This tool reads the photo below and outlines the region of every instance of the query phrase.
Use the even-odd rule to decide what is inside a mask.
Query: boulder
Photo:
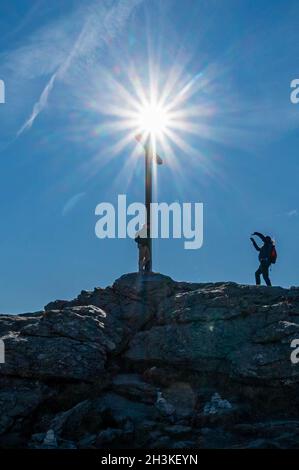
[[[17,376],[27,378],[33,378],[41,380],[55,379],[66,380],[91,381],[103,374],[108,353],[112,353],[117,347],[115,340],[121,341],[120,335],[110,333],[105,327],[106,312],[94,306],[78,306],[59,310],[53,310],[47,311],[40,317],[31,321],[27,318],[25,324],[23,320],[15,319],[15,323],[19,323],[19,330],[13,328],[7,335],[1,336],[5,343],[6,361],[0,368],[0,376]]]
[[[134,336],[125,355],[130,363],[152,366],[184,368],[202,374],[215,374],[237,382],[245,382],[266,383],[274,387],[278,384],[286,383],[296,385],[299,380],[299,368],[294,367],[290,360],[290,344],[292,339],[299,337],[298,298],[289,298],[287,289],[277,288],[269,289],[261,287],[240,286],[232,283],[225,283],[220,285],[204,285],[194,290],[175,294],[172,298],[160,303],[157,315],[157,322]]]
[[[155,402],[157,395],[157,389],[151,385],[147,383],[137,374],[131,374],[119,374],[114,377],[112,381],[112,390],[121,395],[130,399],[138,401],[145,403],[153,404]]]
[[[129,273],[116,280],[112,286],[81,292],[75,299],[50,302],[44,311],[17,315],[0,315],[0,336],[5,346],[5,363],[0,365],[0,447],[18,447],[63,449],[116,447],[175,448],[298,448],[299,366],[290,361],[292,340],[299,338],[299,288],[284,289],[241,285],[232,282],[200,283],[177,282],[159,273],[145,274]]]

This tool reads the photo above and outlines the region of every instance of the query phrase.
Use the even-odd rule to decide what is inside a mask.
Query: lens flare
[[[139,133],[144,133],[149,134],[152,138],[162,137],[171,125],[171,116],[167,111],[165,107],[154,101],[151,102],[141,107],[137,114],[136,119],[136,127]]]
[[[135,66],[132,64],[126,68],[126,74],[121,78],[112,76],[109,72],[102,73],[104,83],[92,102],[89,101],[90,109],[95,111],[100,117],[101,122],[94,130],[94,134],[97,138],[110,139],[110,143],[105,148],[105,152],[95,156],[94,162],[101,167],[115,157],[126,154],[126,162],[115,181],[126,178],[128,186],[133,177],[137,165],[144,153],[142,149],[147,142],[151,143],[154,153],[160,156],[167,167],[172,171],[173,181],[183,179],[183,174],[180,170],[188,157],[188,168],[194,177],[194,169],[199,166],[208,172],[211,164],[211,159],[207,160],[200,145],[194,146],[194,142],[199,136],[204,139],[209,139],[213,136],[212,127],[208,124],[215,112],[215,108],[207,98],[207,90],[209,86],[209,79],[201,72],[192,77],[188,73],[185,77],[184,68],[163,70],[151,65],[148,71],[137,72]],[[157,170],[154,164],[154,177]]]

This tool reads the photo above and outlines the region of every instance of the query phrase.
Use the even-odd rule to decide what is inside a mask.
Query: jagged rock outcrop
[[[0,365],[0,447],[62,448],[143,447],[155,448],[212,447],[299,447],[298,400],[299,366],[291,362],[291,341],[299,336],[299,288],[286,289],[249,286],[232,283],[201,284],[178,282],[159,274],[143,276],[133,273],[121,277],[110,287],[84,291],[73,301],[59,300],[50,303],[41,312],[14,316],[0,315],[0,337],[5,343],[6,362]]]

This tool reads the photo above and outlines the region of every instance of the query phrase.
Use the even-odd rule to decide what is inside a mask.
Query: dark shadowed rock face
[[[198,284],[175,281],[158,273],[142,277],[133,273],[121,277],[111,287],[84,291],[73,301],[59,300],[49,303],[42,312],[14,316],[0,315],[0,337],[5,343],[5,363],[0,365],[0,447],[62,448],[143,447],[150,448],[217,447],[278,448],[299,447],[298,398],[299,366],[290,361],[292,339],[299,338],[299,288],[285,289],[238,285],[234,283]]]

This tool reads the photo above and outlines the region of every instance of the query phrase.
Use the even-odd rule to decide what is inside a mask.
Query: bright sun
[[[120,82],[107,75],[107,89],[110,93],[90,105],[109,119],[99,125],[96,135],[101,132],[105,135],[116,134],[115,143],[106,150],[106,158],[118,155],[128,146],[132,146],[127,165],[137,164],[140,153],[140,144],[148,143],[148,137],[155,150],[157,148],[174,169],[180,165],[175,148],[185,154],[196,156],[196,164],[202,163],[204,159],[200,152],[191,145],[186,138],[188,134],[201,135],[206,132],[207,123],[202,120],[213,112],[209,105],[202,102],[202,93],[200,100],[194,95],[203,88],[202,73],[198,74],[192,78],[186,78],[180,70],[163,75],[150,69],[148,83],[145,87],[141,79],[132,67],[128,76],[127,88]]]
[[[171,124],[171,116],[167,111],[165,107],[156,102],[153,101],[140,107],[137,113],[136,120],[136,126],[139,132],[148,134],[155,138],[160,137],[167,131]]]

